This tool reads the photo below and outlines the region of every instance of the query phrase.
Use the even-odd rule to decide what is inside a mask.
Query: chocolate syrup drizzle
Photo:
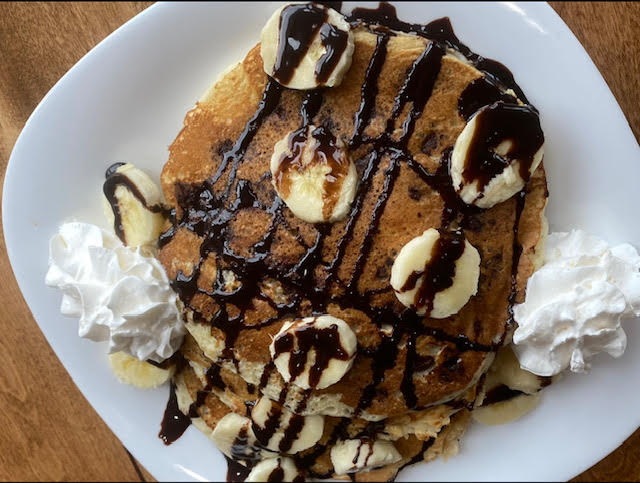
[[[175,384],[172,382],[170,386],[170,396],[164,415],[159,436],[167,446],[177,440],[186,430],[191,424],[191,417],[182,413],[178,407]]]
[[[393,331],[380,333],[380,344],[374,348],[359,348],[358,356],[370,359],[372,376],[362,393],[353,417],[358,416],[372,405],[387,370],[395,366],[401,342],[407,344],[405,370],[401,390],[408,408],[419,409],[413,378],[414,371],[429,366],[416,351],[417,336],[427,335],[451,344],[447,367],[454,371],[461,367],[460,353],[467,351],[493,352],[501,345],[481,345],[462,334],[452,335],[428,325],[428,321],[410,309],[398,313],[397,307],[371,304],[372,293],[359,293],[357,285],[372,246],[383,213],[401,166],[406,165],[432,189],[439,192],[445,204],[440,228],[444,245],[451,241],[452,247],[443,247],[443,263],[434,274],[434,282],[422,298],[429,300],[431,291],[451,279],[451,265],[458,257],[447,255],[479,210],[463,204],[453,189],[449,173],[450,148],[443,151],[440,167],[435,173],[429,173],[415,161],[407,150],[407,143],[430,97],[447,47],[458,50],[484,72],[488,83],[500,89],[511,88],[522,101],[528,102],[510,72],[502,65],[473,53],[457,39],[447,17],[423,26],[399,21],[391,5],[381,3],[377,10],[355,9],[347,18],[353,25],[364,21],[384,27],[370,30],[379,36],[361,88],[361,103],[354,120],[354,131],[348,146],[353,150],[366,144],[372,149],[364,161],[364,170],[340,239],[333,251],[334,257],[328,262],[322,261],[322,247],[333,226],[318,224],[315,240],[293,268],[269,263],[269,255],[277,227],[286,224],[283,202],[276,196],[270,204],[259,200],[246,180],[236,179],[238,167],[255,134],[279,104],[282,87],[269,77],[257,111],[231,149],[226,152],[214,176],[200,185],[176,185],[176,196],[180,211],[173,211],[173,227],[160,238],[160,246],[169,243],[179,228],[190,230],[203,238],[199,261],[190,274],[179,272],[172,285],[185,305],[194,312],[194,318],[221,330],[225,335],[226,347],[222,358],[235,362],[233,347],[240,331],[257,329],[277,322],[286,316],[299,314],[302,302],[310,304],[314,314],[325,314],[329,303],[362,311],[376,324],[391,324]],[[378,88],[377,81],[386,57],[389,37],[395,35],[392,30],[412,33],[432,40],[413,64],[397,97],[385,131],[373,140],[363,134],[372,119]],[[286,45],[278,55],[277,76],[281,79],[291,75],[308,47],[313,32],[321,28],[322,8],[298,5],[281,19],[281,26],[294,41],[291,53]],[[271,222],[261,240],[253,246],[250,255],[243,256],[233,251],[229,243],[229,224],[238,211],[247,208],[258,208],[271,215]],[[346,282],[338,279],[338,269],[361,214],[365,197],[385,160],[384,182],[362,241],[353,271]],[[293,456],[299,468],[310,469],[319,457],[340,438],[345,438],[350,419],[343,417],[326,442],[304,453]],[[484,86],[466,91],[459,101],[460,114],[466,118],[489,101],[495,102],[495,92]],[[300,107],[301,128],[311,125],[322,103],[322,90],[307,92]],[[524,203],[524,191],[518,196],[514,228],[510,313],[515,297],[517,268],[521,251],[517,238],[517,230]],[[276,315],[251,327],[244,324],[244,315],[252,306],[253,300],[265,301],[275,310]],[[278,279],[292,295],[287,303],[277,303],[263,293],[259,280]],[[220,308],[209,323],[190,302],[197,293],[213,297]],[[198,282],[202,265],[209,256],[215,256],[218,276],[212,287],[199,287]],[[275,410],[263,430],[254,431],[263,445],[273,436],[277,415]],[[232,291],[225,291],[221,268],[232,270],[240,285]],[[398,118],[408,104],[410,108],[398,139],[392,137]],[[275,368],[271,361],[265,368],[257,391],[262,392]],[[280,443],[286,449],[297,437],[295,423],[290,435]],[[340,294],[330,297],[326,289],[338,283]],[[451,224],[460,217],[461,230],[451,234]],[[325,367],[327,359],[318,361],[314,379]],[[434,440],[424,443],[422,454],[409,463],[419,461]],[[311,391],[307,391],[297,410],[304,408]],[[288,393],[286,385],[279,398],[283,404]],[[321,269],[324,278],[318,283],[316,269]],[[234,305],[234,313],[227,312],[227,305]],[[293,23],[294,13],[302,19]],[[310,472],[313,477],[330,477]],[[219,182],[224,184],[217,190],[213,187]],[[236,467],[233,474],[241,476]]]
[[[327,18],[326,9],[313,4],[297,4],[285,7],[281,13],[279,23],[279,33],[278,48],[274,68],[273,77],[283,84],[290,82],[297,68],[306,54],[315,37]]]
[[[475,53],[458,39],[448,17],[437,19],[427,24],[414,24],[399,20],[394,6],[385,2],[380,2],[376,9],[356,8],[347,17],[348,21],[354,25],[362,23],[382,26],[391,30],[420,36],[435,41],[445,47],[451,48],[461,54],[479,70],[483,72],[506,89],[512,89],[518,98],[526,104],[530,104],[523,91],[515,81],[513,75],[507,67],[495,60],[486,58]]]
[[[458,110],[461,117],[468,121],[478,110],[495,102],[502,101],[506,103],[515,103],[515,98],[501,90],[500,85],[493,79],[487,76],[483,76],[474,80],[465,88],[460,97],[458,103]]]
[[[348,44],[348,32],[338,29],[333,25],[325,22],[320,29],[321,44],[325,47],[326,51],[318,61],[315,71],[315,76],[318,83],[324,85],[334,71],[338,64],[340,58],[346,49]]]
[[[485,406],[509,400],[522,395],[528,394],[519,390],[513,389],[504,384],[500,384],[487,392],[481,406]],[[540,383],[540,390],[551,384],[552,378],[550,377],[538,376]]]
[[[116,196],[116,189],[121,186],[128,190],[146,209],[154,213],[162,213],[166,215],[167,211],[163,205],[149,205],[137,186],[124,174],[117,172],[117,169],[126,163],[119,162],[111,165],[105,172],[105,181],[103,185],[103,192],[110,205],[114,215],[114,230],[116,234],[125,245],[127,244],[126,237],[122,221],[122,217],[118,200]]]
[[[225,456],[227,463],[227,468],[228,466],[226,481],[229,482],[244,482],[248,476],[251,470],[251,466],[246,466],[242,464],[238,461]]]

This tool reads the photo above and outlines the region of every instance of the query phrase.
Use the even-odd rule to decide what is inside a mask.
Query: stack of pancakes
[[[311,476],[333,476],[329,450],[338,439],[358,437],[392,440],[403,460],[386,467],[356,475],[356,481],[376,481],[392,479],[403,465],[455,453],[496,351],[508,340],[511,303],[522,299],[543,230],[543,212],[547,198],[544,168],[539,168],[527,184],[523,203],[514,197],[487,210],[451,213],[443,194],[424,179],[438,176],[450,150],[466,123],[458,111],[458,100],[465,87],[484,74],[450,51],[443,58],[433,90],[405,145],[412,162],[401,161],[391,187],[387,179],[393,157],[382,154],[373,167],[370,162],[374,140],[387,130],[391,137],[400,136],[411,106],[407,104],[392,127],[387,124],[414,61],[424,52],[430,40],[400,33],[389,35],[375,98],[360,142],[354,142],[354,126],[363,102],[365,78],[381,36],[362,25],[354,30],[355,46],[352,65],[340,86],[325,90],[313,124],[326,126],[348,146],[361,178],[370,173],[370,186],[360,194],[359,215],[328,225],[313,225],[296,218],[284,205],[276,218],[277,195],[270,180],[270,160],[275,143],[301,125],[301,109],[306,93],[282,88],[275,104],[265,106],[264,92],[270,82],[264,71],[258,45],[240,63],[221,77],[186,116],[184,127],[170,148],[170,157],[161,174],[165,199],[175,211],[173,227],[161,242],[160,259],[184,304],[184,317],[189,333],[180,351],[185,362],[174,378],[182,412],[198,411],[194,423],[207,435],[229,411],[245,415],[255,400],[263,395],[282,402],[291,412],[325,415],[324,436],[316,447],[294,456]],[[460,227],[481,256],[478,292],[457,314],[445,319],[423,318],[418,334],[402,328],[405,307],[397,300],[389,282],[391,264],[402,246],[429,228],[442,226],[446,218],[447,227]],[[285,322],[316,314],[320,310],[347,322],[358,338],[358,353],[352,368],[339,382],[324,389],[303,390],[285,382],[272,363],[268,346]],[[389,193],[381,213],[379,200],[385,189]],[[224,230],[212,230],[225,215]],[[250,142],[237,146],[249,129]],[[264,250],[265,233],[270,233],[268,250]],[[361,302],[366,299],[372,310],[365,310]],[[259,265],[265,272],[247,269]],[[374,216],[380,221],[371,229]]]

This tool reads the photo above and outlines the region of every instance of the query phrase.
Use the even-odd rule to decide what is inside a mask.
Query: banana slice
[[[228,457],[244,464],[248,461],[256,461],[262,458],[263,452],[258,443],[251,426],[251,420],[248,418],[235,413],[229,413],[219,420],[210,436],[220,451]]]
[[[480,259],[478,252],[465,238],[461,232],[441,232],[432,228],[410,241],[402,247],[392,267],[390,281],[398,299],[405,306],[413,309],[420,315],[427,315],[433,318],[445,318],[459,311],[477,291]]]
[[[304,481],[304,477],[298,469],[295,463],[291,458],[283,457],[265,459],[253,467],[247,477],[244,481],[249,482],[289,482]]]
[[[173,374],[175,368],[165,369],[159,368],[147,362],[139,360],[123,352],[119,352],[109,355],[109,359],[110,367],[121,383],[135,386],[142,389],[149,389],[157,387],[163,384],[169,380]]]
[[[332,87],[340,84],[351,64],[354,47],[354,39],[349,24],[343,16],[335,10],[318,4],[308,3],[286,5],[277,10],[263,28],[261,36],[261,53],[264,71],[281,84],[291,89],[313,89],[325,86]]]
[[[107,170],[106,177],[103,187],[103,202],[105,215],[115,232],[125,245],[135,247],[154,243],[161,233],[165,219],[163,207],[164,199],[161,191],[157,184],[144,172],[136,168],[130,163],[124,164],[115,164]]]
[[[270,351],[276,367],[287,383],[292,383],[301,388],[306,389],[316,388],[323,389],[339,381],[348,371],[351,367],[356,354],[357,342],[355,334],[345,321],[329,315],[322,315],[285,323],[270,345]]]
[[[507,346],[503,348],[498,352],[494,361],[486,376],[482,406],[475,408],[472,414],[475,420],[486,425],[496,425],[509,423],[519,419],[537,407],[541,399],[542,394],[541,389],[552,383],[553,379],[538,376],[521,368],[519,363],[511,348]],[[505,397],[509,399],[500,400]]]
[[[452,152],[450,169],[453,186],[465,203],[475,205],[481,208],[489,208],[508,199],[521,190],[542,161],[544,152],[544,135],[541,128],[538,113],[530,106],[507,103],[500,101],[479,110],[469,121],[457,139]]]
[[[523,394],[510,399],[474,409],[472,413],[473,419],[482,424],[487,425],[499,425],[511,423],[519,419],[537,407],[541,398],[541,392],[534,394]]]
[[[324,418],[318,415],[304,416],[296,415],[279,404],[264,396],[257,401],[252,410],[251,417],[253,423],[252,428],[261,445],[272,451],[283,453],[294,454],[314,446],[322,437],[324,426]]]
[[[331,450],[330,455],[334,469],[334,472],[339,475],[363,471],[395,463],[401,460],[402,457],[392,442],[379,440],[373,441],[369,439],[351,439],[339,441]]]
[[[346,147],[327,128],[310,125],[289,133],[275,145],[270,165],[273,184],[278,194],[293,213],[298,217],[310,223],[333,222],[341,220],[349,213],[357,189],[357,171],[355,165],[348,157]]]
[[[501,384],[505,385],[511,389],[519,391],[528,394],[533,394],[538,392],[544,387],[550,385],[553,379],[539,376],[521,368],[519,363],[511,347],[509,346],[503,348],[498,352],[494,361],[487,375],[485,386],[491,388]]]

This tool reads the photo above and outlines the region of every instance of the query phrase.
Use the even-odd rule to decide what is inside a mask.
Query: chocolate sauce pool
[[[370,29],[378,38],[361,87],[361,101],[354,120],[354,132],[348,144],[351,150],[367,144],[371,150],[364,161],[364,170],[341,237],[333,249],[333,259],[322,261],[322,250],[332,225],[318,225],[315,239],[293,268],[269,263],[268,256],[278,226],[287,226],[282,202],[277,196],[267,202],[259,200],[248,181],[236,178],[238,168],[250,143],[264,122],[277,108],[283,88],[272,79],[268,80],[258,109],[232,147],[226,151],[215,175],[204,183],[176,185],[176,195],[180,216],[173,210],[173,227],[161,236],[160,245],[169,243],[179,228],[190,230],[204,239],[200,249],[200,259],[191,273],[179,272],[172,285],[184,304],[194,312],[194,318],[225,333],[226,348],[222,357],[237,363],[232,349],[240,331],[256,329],[276,323],[286,315],[299,314],[303,301],[311,305],[313,314],[325,314],[329,303],[362,311],[375,323],[392,325],[393,331],[381,333],[379,346],[360,350],[358,356],[370,360],[372,375],[358,402],[355,417],[372,405],[387,370],[396,365],[401,345],[406,345],[405,369],[401,389],[407,408],[419,408],[412,374],[430,367],[435,362],[417,353],[416,342],[419,336],[428,335],[448,344],[445,372],[465,370],[460,355],[466,351],[493,352],[501,345],[481,345],[463,334],[453,335],[432,327],[411,309],[397,313],[397,308],[371,304],[372,293],[360,293],[357,286],[388,200],[402,165],[408,166],[418,178],[441,195],[445,205],[440,230],[444,234],[439,278],[420,296],[428,303],[432,291],[448,282],[464,230],[474,226],[474,216],[482,210],[464,205],[453,190],[449,173],[451,147],[443,151],[440,168],[431,174],[414,161],[407,149],[408,141],[429,100],[447,48],[456,49],[486,76],[464,91],[457,104],[461,115],[466,120],[480,109],[497,101],[507,102],[514,99],[502,93],[511,88],[522,102],[528,102],[507,68],[499,63],[475,54],[456,37],[447,17],[422,26],[398,20],[393,6],[382,3],[377,9],[355,9],[347,18],[354,25],[363,22],[378,25]],[[363,135],[374,114],[380,73],[386,58],[388,41],[394,30],[418,35],[433,40],[413,63],[395,100],[393,110],[384,132],[374,140]],[[276,65],[276,78],[290,78],[310,44],[310,39],[322,29],[327,12],[319,5],[287,6],[280,25],[282,42]],[[361,216],[365,196],[371,189],[374,177],[381,171],[384,181],[363,238],[353,271],[346,282],[341,282],[342,293],[329,297],[324,289],[337,282],[340,263]],[[250,257],[235,253],[228,244],[229,225],[239,210],[257,208],[271,215],[271,221],[260,241],[254,245]],[[348,437],[346,432],[350,419],[343,418],[325,443],[302,455],[292,455],[298,466],[316,478],[330,477],[309,471],[316,460],[340,438]],[[197,284],[202,265],[209,256],[215,256],[216,265],[234,271],[240,286],[232,291],[225,290],[220,269],[213,287],[202,288]],[[313,124],[323,100],[322,90],[307,91],[300,108],[301,129]],[[524,191],[516,197],[510,305],[515,301],[515,280],[521,249],[517,239],[517,232],[524,203]],[[260,281],[269,278],[281,281],[292,295],[287,303],[276,303],[261,291]],[[245,325],[244,318],[254,299],[265,301],[274,309],[274,316],[255,325]],[[196,294],[204,294],[215,299],[220,308],[211,321],[206,321],[190,302]],[[163,425],[176,429],[162,430],[168,443],[184,424],[175,414],[171,396]],[[270,415],[266,428],[255,433],[265,445],[275,430],[277,411]],[[342,40],[331,31],[324,31],[323,42],[337,46],[333,51],[338,55]],[[249,472],[232,463],[228,478],[235,481],[246,477]],[[258,388],[258,393],[266,386],[276,367],[271,363],[266,366]],[[295,422],[285,431],[291,431],[282,445],[285,449],[293,442],[300,423]],[[393,137],[398,117],[410,106],[399,137]],[[203,394],[215,387],[224,387],[224,382],[213,374]],[[420,461],[434,439],[424,442],[423,451],[408,463]],[[194,416],[203,400],[199,396],[188,412]],[[534,107],[528,106],[520,110],[528,116],[538,115]],[[314,275],[318,268],[322,268],[323,280],[319,284]],[[452,231],[452,223],[459,218],[460,231]],[[330,70],[330,55],[320,63]],[[279,397],[282,404],[287,397],[286,386]],[[330,126],[322,126],[326,135],[333,136]],[[307,406],[304,397],[297,410]],[[227,304],[234,307],[233,313],[227,312]],[[317,75],[324,76],[320,66]]]

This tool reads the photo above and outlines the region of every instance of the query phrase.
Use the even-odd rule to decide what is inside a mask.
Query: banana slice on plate
[[[169,380],[173,374],[175,368],[166,369],[162,369],[144,361],[141,361],[123,352],[119,352],[109,355],[109,363],[111,368],[118,379],[122,383],[135,386],[142,389],[149,389],[157,387],[163,384]]]
[[[485,425],[500,425],[510,423],[519,419],[537,407],[540,402],[541,396],[540,392],[535,394],[522,394],[511,399],[480,407],[475,409],[472,413],[473,419],[478,422]]]
[[[473,410],[472,415],[475,420],[486,425],[495,425],[506,424],[518,420],[537,407],[541,400],[543,388],[553,383],[553,378],[541,377],[522,369],[510,346],[500,349],[491,367],[487,373],[483,390],[484,394],[482,405]]]

